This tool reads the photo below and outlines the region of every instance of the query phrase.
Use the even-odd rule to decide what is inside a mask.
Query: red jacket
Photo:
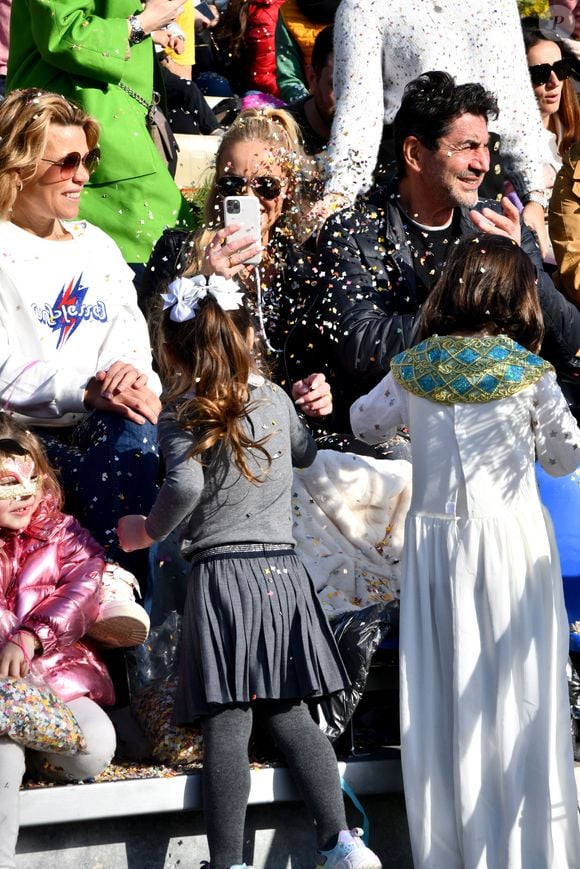
[[[81,639],[97,617],[99,609],[99,591],[104,564],[103,550],[72,516],[50,510],[46,500],[41,502],[28,528],[18,534],[0,529],[0,649],[19,627],[27,627],[37,635],[42,644],[42,653],[33,659],[31,673],[39,677],[65,702],[85,695],[103,706],[114,703],[114,691],[108,672],[95,650]]]
[[[275,33],[279,10],[284,0],[250,0],[249,5],[246,30],[244,36],[243,62],[246,69],[249,89],[256,90],[279,97],[279,92],[276,79]]]

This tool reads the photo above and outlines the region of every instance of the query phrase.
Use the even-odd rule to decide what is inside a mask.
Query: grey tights
[[[253,707],[245,705],[224,708],[201,721],[204,744],[203,793],[207,835],[212,869],[228,869],[233,865],[242,863],[243,839],[246,808],[250,789],[250,775],[248,759],[248,745],[252,727]],[[306,704],[292,701],[268,701],[259,703],[260,714],[278,747],[283,753],[300,792],[315,821],[319,847],[347,826],[336,757],[330,743],[311,717]]]

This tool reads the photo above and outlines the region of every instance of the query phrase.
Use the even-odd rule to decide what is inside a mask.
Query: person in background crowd
[[[545,183],[544,190],[546,201],[550,201],[555,178],[562,165],[562,157],[573,143],[580,140],[580,112],[575,91],[570,78],[571,70],[571,61],[568,56],[564,57],[560,46],[555,40],[546,38],[541,29],[524,25],[524,39],[532,84],[540,112],[544,133],[551,157],[550,162],[545,164]],[[544,262],[555,264],[554,253],[550,242],[548,251],[544,255]],[[548,207],[545,211],[546,222],[548,219]]]
[[[334,56],[333,51],[333,27],[329,26],[318,33],[313,46],[311,65],[307,69],[307,77],[310,94],[287,107],[300,127],[304,141],[305,152],[309,155],[316,155],[326,148],[330,135],[335,106],[333,83]]]
[[[549,211],[549,229],[558,270],[554,278],[557,284],[574,303],[580,309],[580,143],[576,143],[564,157],[563,164],[555,180]]]
[[[538,28],[524,26],[524,39],[531,80],[538,105],[545,133],[556,168],[560,169],[562,157],[574,143],[580,140],[580,110],[571,80],[571,59],[563,53],[559,45],[555,40],[546,38],[542,31]]]
[[[35,87],[60,93],[74,100],[99,121],[102,161],[82,193],[79,215],[99,227],[116,241],[128,263],[138,265],[147,261],[153,246],[165,227],[192,221],[191,210],[175,184],[147,129],[147,113],[153,99],[154,83],[154,60],[151,33],[176,19],[182,8],[182,0],[149,0],[141,12],[135,14],[135,0],[117,0],[114,13],[108,0],[23,0],[13,5],[7,90]]]
[[[573,72],[576,93],[580,91],[580,0],[550,0],[550,21],[546,31],[554,36],[562,45],[564,49],[574,60]]]
[[[328,153],[330,176],[325,192],[325,198],[315,211],[320,220],[334,209],[353,202],[358,194],[370,188],[382,138],[384,147],[381,163],[393,158],[392,122],[400,105],[405,85],[427,70],[440,69],[453,75],[459,82],[479,82],[496,95],[500,112],[492,130],[501,137],[501,153],[505,172],[525,206],[524,219],[537,233],[543,248],[547,246],[544,222],[543,167],[546,150],[538,110],[530,84],[516,0],[505,0],[501,3],[483,0],[477,4],[458,4],[453,0],[392,0],[388,3],[370,3],[365,0],[341,0],[335,23],[335,69],[334,78],[336,110]],[[494,180],[493,196],[502,189],[502,180],[499,174]]]
[[[166,95],[167,109],[167,118],[174,133],[210,135],[219,129],[219,122],[196,84],[191,77],[191,63],[183,66],[175,62],[173,56],[179,56],[179,51],[185,48],[186,40],[181,32],[170,32],[167,27],[151,35],[155,44],[156,58],[160,65]]]
[[[0,0],[0,98],[4,95],[5,89],[9,49],[9,25],[12,0]]]
[[[317,35],[326,26],[333,24],[339,0],[285,0],[280,9],[276,31],[276,50],[277,80],[280,96],[289,104],[308,96],[307,68],[311,66],[313,45]]]
[[[230,0],[215,33],[215,38],[218,45],[223,70],[231,84],[233,92],[241,96],[250,91],[256,91],[276,97],[279,93],[276,77],[275,33],[279,9],[284,0]]]

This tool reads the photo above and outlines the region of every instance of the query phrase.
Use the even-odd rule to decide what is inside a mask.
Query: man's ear
[[[307,87],[310,94],[313,94],[316,84],[316,74],[312,65],[307,63],[305,70],[305,75]]]
[[[402,147],[404,161],[408,168],[416,172],[420,172],[422,168],[422,150],[424,147],[417,137],[413,136],[408,136],[404,141]]]

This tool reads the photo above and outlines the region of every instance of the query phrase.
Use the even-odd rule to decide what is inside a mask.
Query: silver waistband
[[[199,550],[192,554],[189,560],[191,564],[207,559],[221,556],[242,555],[246,554],[251,555],[261,554],[266,556],[280,554],[289,554],[294,552],[295,548],[293,545],[285,543],[281,544],[269,543],[264,544],[258,543],[240,543],[238,544],[225,544],[216,546],[203,550]]]

